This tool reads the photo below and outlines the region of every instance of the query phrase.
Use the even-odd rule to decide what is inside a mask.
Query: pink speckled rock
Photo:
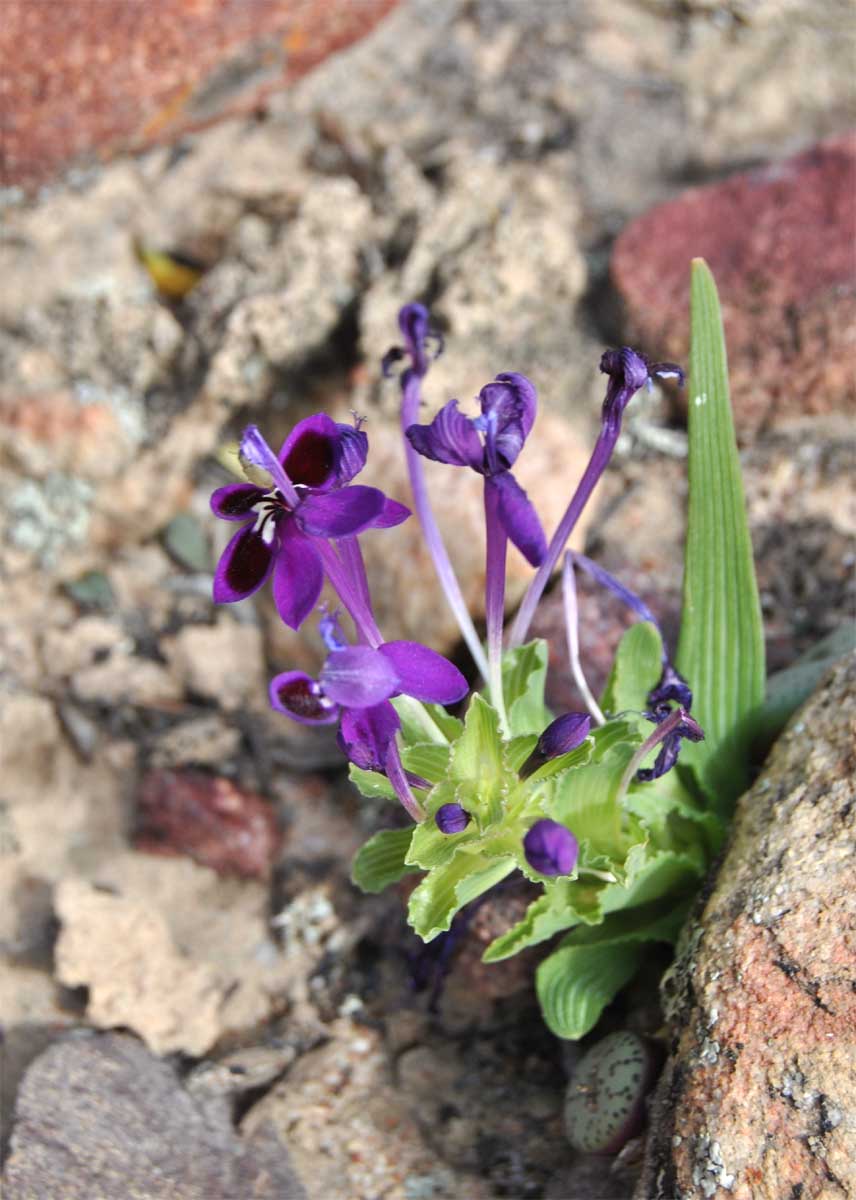
[[[693,257],[704,256],[715,275],[722,301],[738,437],[747,442],[762,427],[783,417],[851,410],[856,396],[856,380],[852,368],[856,330],[856,282],[853,253],[856,236],[856,133],[821,143],[797,157],[690,191],[657,207],[630,224],[616,242],[611,265],[613,280],[625,304],[632,335],[664,356],[686,362],[689,331],[689,263]]]
[[[727,1196],[735,1200],[842,1200],[853,1195],[856,1131],[856,898],[853,886],[853,854],[856,805],[854,722],[856,715],[856,655],[842,662],[793,721],[775,747],[764,773],[739,804],[730,847],[699,919],[686,930],[682,953],[663,986],[673,1037],[672,1056],[661,1081],[638,1200],[702,1200]]]
[[[166,141],[232,113],[252,111],[268,93],[291,82],[332,53],[363,36],[396,5],[396,0],[100,0],[96,3],[34,3],[30,0],[4,0],[0,36],[0,56],[5,65],[0,89],[3,111],[3,137],[0,152],[0,182],[27,186],[47,180],[63,166],[82,157],[103,158],[120,150]]]

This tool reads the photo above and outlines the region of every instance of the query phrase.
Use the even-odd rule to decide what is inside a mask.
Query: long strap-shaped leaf
[[[706,741],[682,747],[682,761],[693,765],[716,810],[727,813],[747,782],[746,768],[752,716],[763,701],[765,676],[763,628],[729,395],[726,352],[718,295],[712,275],[704,260],[695,259],[691,268],[691,343],[689,381],[689,503],[681,629],[677,659],[679,669],[690,682],[694,692],[693,714],[705,730]]]

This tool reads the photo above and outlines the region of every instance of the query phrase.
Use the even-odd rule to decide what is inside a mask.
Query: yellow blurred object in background
[[[147,247],[139,239],[135,239],[133,245],[135,256],[144,267],[160,295],[167,299],[175,301],[181,300],[197,285],[205,270],[204,266],[197,260],[178,251],[162,251]]]

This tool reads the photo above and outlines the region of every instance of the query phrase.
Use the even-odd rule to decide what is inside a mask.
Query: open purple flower
[[[579,850],[577,839],[565,826],[549,818],[545,818],[536,822],[528,831],[523,840],[524,854],[529,865],[539,874],[556,877],[570,875],[576,866]]]
[[[511,372],[499,375],[480,391],[481,416],[472,420],[459,411],[457,399],[450,401],[436,415],[430,425],[412,425],[405,431],[409,442],[421,456],[450,465],[469,467],[485,477],[486,496],[492,492],[499,519],[506,534],[533,566],[538,566],[546,552],[546,541],[540,521],[529,499],[512,474],[511,469],[520,453],[535,419],[537,401],[535,388],[525,376]]]
[[[389,527],[401,523],[410,513],[406,507],[387,498],[379,489],[358,485],[347,486],[365,464],[368,446],[366,436],[360,429],[337,423],[323,413],[299,421],[276,456],[255,426],[246,428],[239,451],[248,475],[256,479],[261,471],[270,481],[265,487],[256,482],[229,484],[214,491],[210,508],[218,518],[242,524],[221,555],[214,577],[214,601],[231,603],[253,595],[273,573],[274,600],[282,620],[296,630],[317,604],[323,584],[324,570],[316,539],[344,539],[371,527]]]
[[[360,768],[387,774],[409,812],[413,803],[394,740],[401,722],[389,699],[402,693],[423,701],[448,705],[462,699],[468,690],[467,682],[457,668],[442,656],[417,642],[393,641],[378,646],[334,644],[329,626],[324,640],[331,649],[317,681],[299,670],[278,674],[270,684],[269,694],[272,707],[302,724],[319,725],[340,722],[338,743],[350,761]],[[422,819],[421,809],[415,819]]]

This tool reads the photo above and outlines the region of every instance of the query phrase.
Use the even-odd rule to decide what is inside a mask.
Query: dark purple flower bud
[[[519,771],[520,779],[526,779],[547,761],[570,752],[580,746],[590,734],[591,718],[587,713],[571,712],[556,718],[541,735],[534,749]]]
[[[471,819],[470,815],[458,803],[447,803],[439,808],[435,816],[436,825],[443,834],[451,835],[461,832],[467,827]]]
[[[570,875],[573,871],[577,861],[579,849],[577,839],[565,826],[549,818],[545,818],[536,822],[527,832],[523,841],[524,854],[529,865],[540,874],[553,877]]]

